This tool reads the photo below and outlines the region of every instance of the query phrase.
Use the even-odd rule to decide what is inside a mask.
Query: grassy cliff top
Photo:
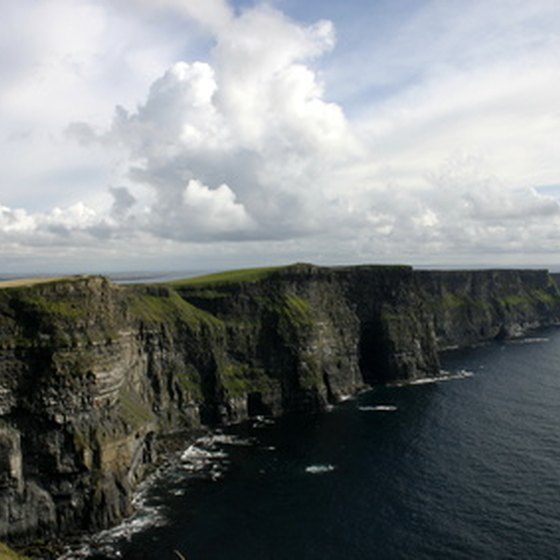
[[[97,279],[103,278],[102,276],[94,275],[73,275],[69,276],[50,276],[26,278],[0,281],[0,290],[11,288],[31,288],[35,286],[43,285],[67,283],[74,283],[86,280]]]
[[[269,267],[252,268],[232,270],[209,274],[170,282],[169,284],[174,287],[191,286],[214,284],[220,284],[244,282],[256,282],[265,278],[274,272],[287,267],[285,266],[275,266]]]
[[[214,285],[258,282],[273,275],[287,273],[303,274],[316,273],[323,271],[331,271],[337,273],[367,271],[367,270],[390,271],[412,270],[412,267],[405,265],[375,265],[323,266],[300,262],[287,265],[282,265],[267,267],[251,268],[231,270],[173,281],[168,283],[171,286],[178,288],[200,287]]]
[[[47,283],[56,282],[69,279],[69,277],[40,277],[38,278],[26,278],[0,281],[0,289],[8,288],[23,287],[27,287],[39,284],[43,284]]]

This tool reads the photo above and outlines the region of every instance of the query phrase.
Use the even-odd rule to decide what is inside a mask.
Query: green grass
[[[232,396],[245,394],[251,387],[250,381],[248,378],[248,369],[246,365],[229,363],[222,368],[220,377],[223,385],[227,392]]]
[[[87,291],[77,290],[60,290],[56,288],[62,285],[69,285],[91,280],[100,279],[102,277],[93,277],[74,276],[65,278],[42,280],[29,285],[16,286],[0,289],[0,313],[10,314],[10,309],[21,309],[61,320],[72,321],[88,319],[91,315],[98,311],[90,298],[86,297]]]
[[[501,303],[505,306],[513,307],[516,306],[524,305],[529,303],[529,299],[527,297],[517,294],[513,294],[505,296],[499,298],[500,303]]]
[[[447,292],[442,295],[441,302],[442,306],[446,309],[455,309],[464,306],[466,302],[464,299],[452,293]]]
[[[203,323],[212,326],[216,326],[221,325],[221,321],[210,314],[198,308],[184,300],[178,293],[171,289],[164,288],[158,295],[147,292],[139,291],[132,291],[129,295],[129,301],[131,313],[136,317],[147,322],[158,323],[170,323],[178,320],[187,324],[192,328],[196,328]]]
[[[403,319],[403,315],[401,314],[385,310],[383,310],[381,314],[381,319],[386,322],[391,321],[402,321]],[[405,320],[408,317],[404,316]]]
[[[24,279],[10,280],[0,281],[0,289],[13,288],[28,287],[39,284],[47,284],[57,282],[63,280],[67,280],[69,277],[46,277],[42,278],[28,278]]]
[[[29,560],[28,557],[20,555],[8,547],[7,545],[0,543],[0,560]]]
[[[284,304],[282,310],[292,324],[300,326],[310,326],[313,322],[311,316],[309,302],[293,294],[287,294],[284,298]]]
[[[62,318],[73,320],[86,317],[91,311],[88,306],[80,304],[76,301],[60,300],[52,300],[37,294],[31,294],[23,300],[34,308],[39,312],[43,314],[52,315]]]
[[[286,268],[285,266],[274,266],[272,267],[251,268],[226,271],[190,278],[170,282],[170,285],[177,287],[188,286],[195,286],[209,284],[222,284],[244,282],[255,282],[260,281],[279,269]]]
[[[28,289],[36,287],[48,287],[63,283],[73,283],[104,277],[97,275],[75,275],[71,276],[62,276],[44,277],[23,279],[0,281],[0,290],[9,290]]]
[[[503,305],[512,306],[530,305],[538,302],[550,305],[556,305],[560,304],[560,297],[541,289],[534,289],[521,295],[519,294],[512,294],[499,298],[499,300]]]
[[[119,416],[123,421],[134,429],[138,429],[154,420],[154,415],[150,408],[141,399],[139,395],[131,391],[122,391],[119,395]]]
[[[220,379],[224,388],[230,396],[242,396],[247,394],[248,392],[259,391],[265,392],[274,387],[274,381],[266,375],[263,369],[254,367],[236,362],[230,362],[220,367]]]
[[[176,377],[177,381],[180,386],[192,399],[199,400],[203,397],[201,384],[200,373],[191,365],[187,363],[185,371],[177,372]]]
[[[560,296],[549,293],[544,290],[537,290],[539,289],[532,291],[531,295],[540,302],[552,305],[560,303]]]

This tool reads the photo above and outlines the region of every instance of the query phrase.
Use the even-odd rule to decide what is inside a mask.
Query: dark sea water
[[[108,537],[113,549],[111,556],[138,560],[179,558],[173,551],[178,550],[189,560],[204,560],[499,559],[560,559],[560,329],[535,333],[532,338],[448,353],[443,356],[444,369],[472,371],[471,377],[421,385],[379,388],[344,403],[325,414],[284,418],[269,424],[231,428],[213,446],[206,442],[211,477],[196,471],[205,452],[193,447],[185,457],[185,462],[166,474],[144,497],[148,511],[159,512],[161,524],[117,540],[118,531]]]

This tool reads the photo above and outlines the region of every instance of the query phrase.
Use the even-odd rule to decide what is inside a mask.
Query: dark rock
[[[410,267],[356,267],[326,268],[300,264],[248,276],[156,286],[118,287],[99,277],[80,277],[31,287],[0,289],[0,538],[23,543],[52,536],[106,528],[131,512],[132,492],[157,459],[155,437],[179,431],[192,431],[208,425],[240,421],[256,415],[277,415],[290,411],[315,411],[337,402],[368,384],[433,376],[439,374],[438,350],[450,345],[462,346],[498,337],[516,335],[533,326],[555,324],[560,316],[560,294],[552,277],[545,271],[414,272]]]

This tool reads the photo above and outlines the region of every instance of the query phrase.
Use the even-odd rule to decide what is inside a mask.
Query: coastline
[[[137,485],[155,470],[160,444],[168,433],[197,433],[206,426],[225,426],[260,416],[276,417],[289,413],[321,411],[368,386],[395,383],[423,383],[432,378],[440,379],[439,352],[449,346],[465,347],[498,338],[507,339],[536,326],[557,324],[560,319],[560,290],[547,271],[487,271],[419,272],[404,266],[387,267],[371,266],[328,268],[299,263],[293,266],[230,272],[158,285],[118,286],[101,277],[76,277],[33,285],[0,289],[0,438],[6,452],[2,497],[17,519],[0,518],[0,538],[21,543],[52,540],[81,531],[94,534],[131,516]]]

